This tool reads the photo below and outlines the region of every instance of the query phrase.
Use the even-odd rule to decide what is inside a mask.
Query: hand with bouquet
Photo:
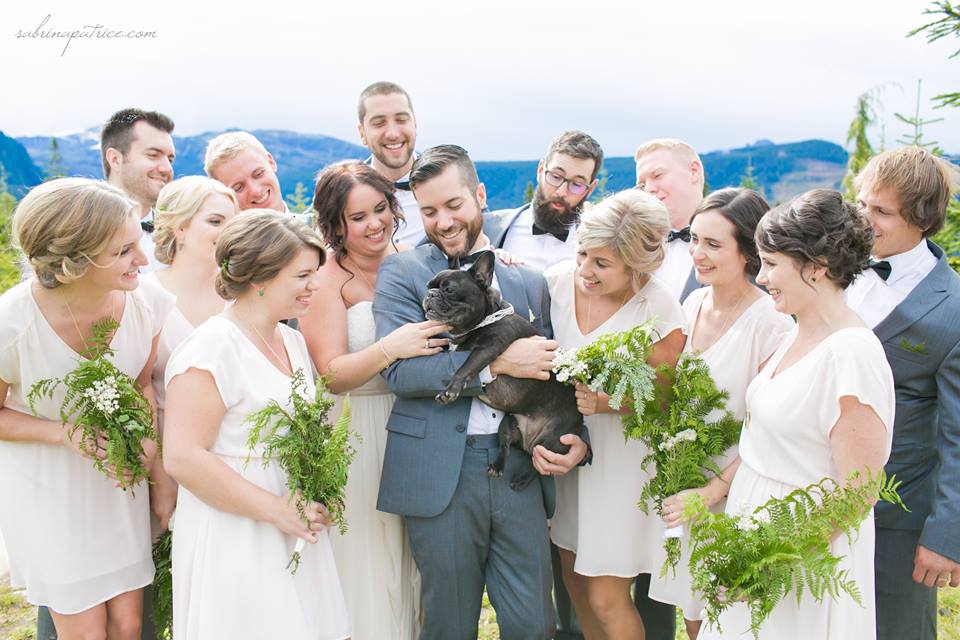
[[[857,585],[839,565],[841,558],[831,552],[830,543],[837,535],[845,535],[851,542],[861,523],[878,498],[906,508],[896,491],[899,483],[881,473],[863,480],[855,471],[843,486],[830,477],[791,492],[782,498],[770,500],[756,509],[742,508],[736,515],[711,513],[699,493],[691,492],[685,496],[684,516],[693,520],[690,529],[690,570],[693,588],[703,595],[708,621],[718,627],[721,613],[741,600],[750,608],[751,631],[755,639],[759,637],[759,629],[776,605],[792,591],[800,602],[805,588],[818,603],[827,595],[837,600],[843,592],[860,604],[862,597]]]
[[[326,381],[323,377],[317,380],[314,398],[309,399],[305,373],[299,368],[293,375],[289,411],[275,401],[246,419],[251,425],[247,444],[251,451],[262,444],[264,467],[275,459],[286,473],[290,499],[295,500],[300,519],[305,523],[311,521],[311,512],[317,512],[337,524],[341,534],[347,530],[347,524],[344,518],[344,494],[350,465],[356,452],[350,441],[358,436],[349,430],[350,420],[349,398],[344,398],[341,416],[334,424],[330,423],[328,415],[334,403],[327,393]],[[299,537],[288,566],[293,574],[297,571],[305,542]]]
[[[36,403],[43,398],[51,398],[60,386],[66,387],[66,392],[60,407],[60,415],[70,446],[81,454],[91,458],[99,471],[116,480],[123,490],[134,487],[150,476],[150,457],[157,451],[158,436],[153,423],[153,410],[136,381],[118,369],[108,358],[115,354],[109,345],[111,337],[120,325],[112,317],[93,323],[93,334],[75,368],[63,377],[38,380],[32,385],[26,399],[36,415]]]

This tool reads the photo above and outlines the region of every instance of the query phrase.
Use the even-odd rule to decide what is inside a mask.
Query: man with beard
[[[528,265],[541,271],[561,261],[574,258],[576,250],[576,228],[583,207],[598,183],[597,175],[602,167],[603,152],[599,144],[590,136],[579,131],[566,131],[552,141],[543,159],[539,162],[537,172],[537,186],[531,202],[516,209],[499,211],[488,215],[484,225],[494,245],[521,259]]]
[[[412,550],[422,578],[423,618],[422,640],[475,639],[485,585],[496,613],[502,639],[552,639],[554,630],[550,593],[551,571],[546,523],[556,501],[552,475],[562,475],[584,460],[589,450],[584,440],[570,433],[560,438],[571,450],[563,456],[536,446],[532,458],[516,448],[507,459],[506,478],[533,466],[543,477],[519,491],[511,489],[507,480],[489,478],[487,469],[499,450],[498,426],[504,415],[477,399],[485,383],[501,374],[521,378],[549,379],[556,342],[538,337],[515,340],[486,370],[470,382],[459,399],[445,406],[434,399],[470,354],[461,350],[434,352],[428,338],[422,356],[397,360],[385,351],[383,375],[396,399],[386,426],[387,434],[377,509],[403,516]],[[492,247],[481,229],[486,192],[466,151],[452,144],[427,149],[412,165],[410,180],[429,243],[388,256],[382,263],[376,283],[373,311],[378,339],[407,323],[425,321],[423,305],[429,280],[448,267],[448,257],[460,257],[462,266],[470,264],[478,252]],[[549,332],[550,301],[546,281],[538,272],[496,261],[492,283],[519,314],[531,314],[538,331]]]
[[[666,256],[661,266],[653,275],[667,285],[681,303],[685,300],[689,293],[700,286],[697,282],[689,249],[690,237],[690,219],[702,200],[705,180],[703,165],[696,151],[687,143],[677,139],[655,139],[640,145],[635,153],[637,187],[658,198],[667,208],[671,225]]]
[[[395,238],[397,242],[415,246],[424,241],[425,236],[417,202],[410,188],[409,173],[416,156],[414,150],[416,141],[417,125],[410,97],[403,88],[393,82],[381,81],[372,84],[363,90],[358,101],[358,132],[361,142],[372,153],[366,162],[386,178],[394,182],[398,202],[402,208],[405,220],[401,222]]]
[[[144,233],[141,243],[150,264],[141,271],[153,271],[160,267],[160,263],[156,260],[151,236],[153,229],[154,208],[161,188],[173,179],[174,145],[171,134],[174,128],[174,121],[159,112],[128,108],[114,113],[102,127],[100,147],[104,175],[109,183],[121,189],[136,202]]]

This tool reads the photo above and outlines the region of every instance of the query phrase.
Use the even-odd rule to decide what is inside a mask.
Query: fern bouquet
[[[857,585],[839,565],[841,558],[831,554],[830,541],[840,531],[852,544],[855,533],[878,497],[906,509],[896,491],[899,483],[881,473],[860,483],[858,474],[854,473],[843,487],[830,477],[795,491],[779,499],[772,499],[754,510],[744,505],[736,515],[710,513],[698,494],[689,494],[685,506],[685,514],[692,518],[690,537],[690,572],[694,589],[703,595],[709,622],[718,626],[721,613],[739,601],[745,601],[750,610],[752,635],[758,639],[760,627],[778,603],[793,591],[799,604],[805,588],[818,603],[828,594],[835,600],[844,592],[860,604],[861,595]]]
[[[741,423],[724,407],[729,394],[715,385],[706,362],[698,355],[686,353],[681,356],[675,369],[663,366],[658,371],[663,384],[657,385],[654,398],[639,411],[622,419],[627,438],[640,439],[651,450],[642,462],[644,468],[653,463],[656,471],[642,489],[638,507],[647,514],[650,502],[661,515],[663,499],[681,491],[705,486],[712,476],[721,472],[714,460],[739,441]],[[682,527],[665,530],[666,561],[660,574],[664,577],[669,569],[674,570],[680,558]]]
[[[271,460],[276,460],[287,475],[287,486],[301,516],[306,521],[305,508],[312,500],[324,505],[342,534],[348,527],[344,517],[345,493],[349,467],[356,452],[350,441],[356,435],[349,430],[350,420],[349,398],[344,398],[342,413],[334,425],[330,423],[328,416],[334,402],[328,394],[325,378],[318,378],[313,400],[309,399],[307,382],[303,370],[299,368],[293,375],[289,411],[274,400],[261,410],[248,416],[247,421],[251,426],[247,443],[252,455],[256,446],[263,445],[263,467],[268,466]],[[305,540],[298,539],[288,567],[294,574],[299,566]]]
[[[81,449],[92,457],[96,468],[106,474],[111,466],[122,489],[133,487],[149,477],[149,470],[144,463],[143,438],[160,442],[153,424],[153,409],[142,393],[137,382],[121,371],[107,358],[115,353],[109,346],[110,338],[120,324],[109,317],[93,324],[93,334],[78,361],[77,367],[63,377],[38,380],[31,386],[27,399],[33,413],[37,415],[36,402],[44,398],[52,398],[59,386],[65,386],[66,392],[59,411],[61,420],[72,438],[78,429],[82,430]],[[99,437],[105,439],[105,457],[98,456],[96,450]]]
[[[558,349],[555,358],[554,371],[559,382],[571,382],[580,381],[593,391],[607,393],[610,397],[609,405],[618,410],[626,399],[641,406],[653,397],[656,372],[647,362],[652,344],[659,340],[652,320],[625,332],[603,334],[593,342],[575,350]]]
[[[172,610],[173,606],[172,587],[172,531],[168,530],[162,533],[153,544],[152,553],[155,570],[152,593],[152,617],[157,638],[164,640],[172,640]]]

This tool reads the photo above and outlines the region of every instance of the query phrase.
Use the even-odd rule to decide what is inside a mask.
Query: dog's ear
[[[470,268],[468,272],[483,288],[489,288],[492,283],[495,261],[496,257],[494,251],[484,251],[481,254]]]
[[[448,256],[448,269],[453,270],[460,270],[460,256],[457,255],[453,256]]]

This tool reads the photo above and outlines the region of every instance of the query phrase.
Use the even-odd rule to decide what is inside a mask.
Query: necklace
[[[358,274],[368,287],[370,289],[371,293],[375,292],[375,287],[366,276],[363,271],[361,267],[354,261],[352,257],[348,254],[346,257],[357,270]]]
[[[587,309],[586,318],[587,330],[584,335],[591,333],[595,328],[591,324],[591,320],[592,302],[593,296],[586,296],[587,302]],[[622,308],[627,300],[628,295],[632,292],[632,286],[627,286],[618,306],[613,313],[615,313],[621,308]],[[613,315],[612,313],[607,319]]]
[[[280,366],[281,371],[290,377],[293,377],[293,373],[291,367],[287,365],[286,359],[280,357],[277,353],[265,339],[253,323],[251,323],[244,321],[253,331],[272,355]],[[233,311],[237,311],[235,307]]]
[[[72,321],[78,336],[80,339],[81,353],[84,353],[84,347],[87,343],[87,339],[83,335],[79,327],[79,324],[74,314],[67,298],[64,296],[63,301]],[[109,318],[113,321],[115,314],[115,299],[111,299],[111,310]]]
[[[714,343],[723,336],[729,325],[736,315],[736,312],[744,299],[749,289],[745,289],[741,294],[734,305],[725,314],[724,321],[719,332],[714,340]],[[713,289],[711,288],[710,292],[711,302],[716,310],[713,295]]]

